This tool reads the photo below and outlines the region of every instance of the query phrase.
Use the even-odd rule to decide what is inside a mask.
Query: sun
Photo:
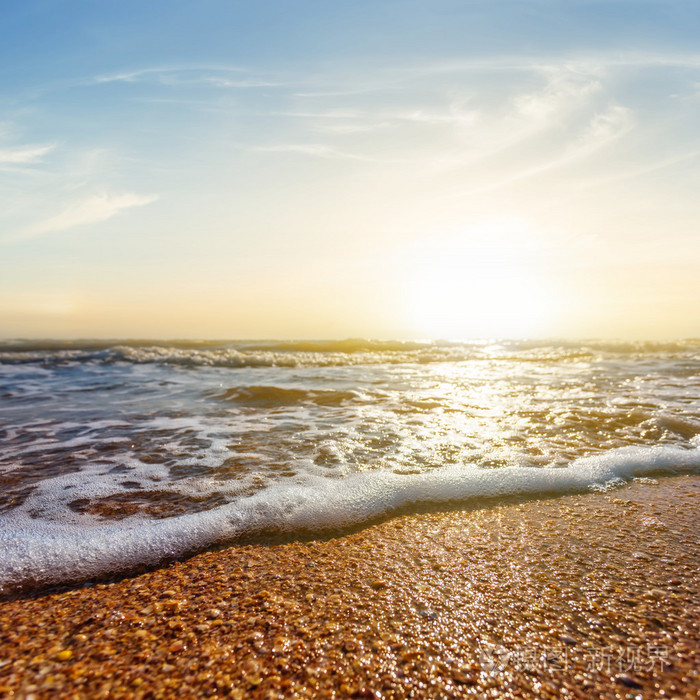
[[[557,299],[546,271],[541,242],[521,227],[489,225],[463,233],[424,241],[409,253],[406,268],[406,287],[404,295],[404,317],[415,333],[422,337],[453,339],[476,338],[522,338],[546,334],[550,321],[557,310]]]

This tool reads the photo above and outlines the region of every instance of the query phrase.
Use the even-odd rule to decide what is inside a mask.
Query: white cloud
[[[360,88],[351,88],[343,90],[313,90],[294,93],[292,97],[316,99],[314,98],[341,97],[348,97],[366,95],[372,93],[385,91],[387,86],[381,85],[376,87],[368,86]]]
[[[700,53],[662,53],[631,51],[620,51],[610,52],[600,51],[579,54],[575,57],[565,57],[545,53],[537,56],[517,55],[489,56],[485,58],[439,62],[428,64],[407,66],[401,69],[403,73],[420,74],[427,76],[444,74],[510,72],[528,72],[539,70],[559,69],[562,65],[572,69],[580,69],[584,71],[622,67],[639,68],[659,67],[696,68],[700,67]]]
[[[583,190],[609,186],[610,184],[621,181],[633,179],[671,167],[684,162],[700,158],[700,149],[694,149],[694,150],[649,163],[643,166],[629,170],[619,172],[594,179],[579,185],[579,190]]]
[[[222,77],[215,76],[211,77],[205,77],[200,81],[217,87],[226,88],[247,88],[270,87],[280,86],[280,83],[263,80],[250,79],[242,80],[232,80]]]
[[[180,68],[173,68],[155,67],[136,70],[128,72],[118,73],[110,75],[98,76],[94,79],[98,83],[123,82],[135,82],[140,78],[153,74],[158,75],[183,70]]]
[[[377,159],[342,151],[330,146],[323,144],[279,144],[281,145],[259,146],[248,149],[254,151],[276,153],[294,153],[314,157],[334,159],[339,159],[358,160],[372,162],[376,162]]]
[[[586,103],[590,96],[602,89],[601,83],[590,74],[583,74],[569,68],[565,68],[554,71],[547,71],[550,75],[546,87],[539,92],[520,95],[514,98],[513,104],[517,117],[538,126],[543,125],[548,125],[561,118],[562,114],[569,112],[575,107]]]
[[[398,114],[394,117],[401,121],[411,122],[438,126],[443,125],[451,126],[468,127],[473,125],[480,119],[480,114],[478,110],[467,110],[451,109],[447,111],[434,111],[421,109],[417,109],[413,111]]]
[[[314,131],[337,135],[354,134],[407,125],[414,125],[440,128],[442,127],[469,128],[479,121],[480,113],[476,110],[464,110],[459,105],[446,108],[417,107],[400,111],[379,109],[372,111],[367,110],[331,109],[323,111],[298,111],[276,112],[274,116],[297,118],[301,122],[308,121],[308,127]]]
[[[35,163],[40,161],[44,156],[56,147],[53,145],[46,145],[44,146],[30,146],[16,147],[0,149],[0,165],[18,165]]]
[[[344,120],[349,119],[360,119],[365,118],[369,115],[365,112],[361,112],[356,110],[338,109],[331,109],[324,111],[292,111],[274,112],[273,116],[296,117],[303,119],[335,120],[340,119]]]
[[[616,104],[604,113],[595,115],[576,146],[576,150],[595,150],[610,141],[616,139],[631,129],[634,122],[631,109]]]
[[[14,240],[23,240],[91,224],[100,223],[113,217],[122,211],[135,207],[143,206],[155,201],[159,198],[154,195],[139,195],[134,193],[116,194],[108,194],[107,193],[88,197],[73,203],[59,213],[27,228],[18,235]]]
[[[255,87],[270,86],[276,84],[263,80],[253,79],[238,81],[232,81],[224,77],[233,73],[238,75],[248,73],[246,69],[234,66],[193,66],[154,67],[94,77],[94,81],[99,84],[115,82],[123,82],[132,83],[147,79],[168,84],[183,84],[200,83],[211,84],[221,87]]]
[[[626,134],[634,127],[634,118],[631,110],[616,104],[604,113],[595,115],[580,136],[572,140],[568,147],[564,149],[562,155],[524,170],[516,172],[501,180],[473,190],[471,194],[495,190],[514,183],[566,165],[572,162],[583,159],[597,152]]]
[[[391,122],[387,121],[381,121],[373,122],[369,121],[351,122],[340,122],[315,123],[311,128],[317,132],[333,135],[344,135],[368,133],[381,129],[385,129],[395,125]]]

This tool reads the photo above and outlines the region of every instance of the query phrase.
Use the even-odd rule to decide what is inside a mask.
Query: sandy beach
[[[345,536],[277,544],[247,544],[202,554],[155,571],[110,582],[20,597],[0,603],[0,696],[15,698],[177,697],[227,696],[236,698],[313,697],[475,697],[686,698],[700,695],[700,624],[698,523],[700,519],[700,477],[661,478],[656,484],[637,482],[611,491],[453,511],[399,516]]]

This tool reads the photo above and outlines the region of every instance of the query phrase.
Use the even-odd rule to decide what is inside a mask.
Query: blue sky
[[[698,336],[700,144],[700,4],[693,2],[544,2],[406,2],[213,2],[4,2],[0,18],[0,336],[137,336],[276,337],[540,335]]]

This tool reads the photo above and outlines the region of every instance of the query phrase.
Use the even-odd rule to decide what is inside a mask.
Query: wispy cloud
[[[160,76],[186,72],[195,70],[199,71],[208,69],[201,67],[192,67],[179,66],[175,67],[152,67],[105,75],[98,76],[94,79],[96,83],[125,82],[136,82],[140,79],[151,76],[157,78]],[[241,70],[236,68],[229,68],[226,70],[241,72]],[[214,70],[222,70],[218,68]]]
[[[365,111],[342,109],[332,109],[325,111],[298,111],[278,112],[275,116],[294,118],[308,122],[314,131],[340,135],[374,131],[409,124],[442,127],[470,127],[478,121],[480,114],[478,110],[466,110],[451,106],[445,109],[420,107],[398,111],[383,110]]]
[[[549,71],[548,82],[544,89],[538,92],[521,94],[515,97],[512,102],[514,108],[515,118],[537,125],[547,125],[560,118],[562,114],[576,107],[585,102],[595,93],[601,91],[602,85],[597,78],[589,73],[582,73],[565,68]]]
[[[184,85],[207,85],[224,89],[272,87],[279,86],[279,82],[252,74],[248,69],[235,66],[221,66],[194,65],[190,66],[152,67],[98,76],[94,78],[93,83],[102,84],[119,82],[126,83],[135,83],[148,81],[173,86]]]
[[[36,163],[41,161],[44,156],[56,147],[53,145],[44,145],[42,146],[26,146],[6,148],[0,148],[0,165],[20,165]]]
[[[356,110],[340,109],[330,109],[323,111],[289,111],[275,112],[275,116],[294,117],[302,119],[336,120],[339,119],[357,119],[366,117],[367,113]]]
[[[401,113],[394,115],[395,119],[401,121],[432,125],[461,126],[470,126],[477,122],[481,113],[477,110],[462,110],[451,108],[449,110],[443,111],[418,109]]]
[[[155,68],[147,68],[124,72],[98,76],[94,79],[96,83],[125,82],[135,82],[142,77],[150,75],[155,75],[172,72],[181,69],[157,67]]]
[[[104,193],[90,196],[74,202],[57,214],[26,228],[9,241],[24,240],[72,229],[77,227],[100,223],[107,220],[128,209],[147,205],[157,200],[159,196],[153,195],[141,195],[133,193],[113,194]]]
[[[277,117],[294,119],[316,132],[337,135],[354,134],[373,131],[380,128],[384,128],[392,125],[392,121],[383,119],[378,113],[357,110],[341,109],[328,109],[330,110],[307,111],[284,111],[273,113]]]
[[[616,173],[588,181],[578,186],[578,192],[601,187],[605,187],[617,182],[633,179],[675,166],[682,163],[700,158],[700,148],[696,148],[682,154],[673,156],[650,163],[641,167]]]
[[[496,190],[517,182],[564,166],[592,155],[626,134],[634,127],[634,119],[631,110],[623,106],[615,105],[606,112],[595,116],[579,136],[573,139],[563,151],[561,155],[526,169],[515,172],[507,177],[472,190],[469,194],[481,193]]]
[[[426,76],[445,74],[509,72],[526,72],[564,68],[585,72],[620,67],[642,68],[657,67],[700,68],[700,52],[678,53],[660,53],[637,51],[622,51],[610,52],[600,51],[598,52],[580,52],[576,55],[541,54],[533,56],[525,55],[505,55],[471,59],[447,61],[408,65],[401,69],[404,73]]]
[[[377,162],[376,158],[369,157],[340,150],[331,146],[324,144],[298,144],[283,144],[249,147],[247,147],[247,150],[272,153],[294,153],[312,157],[332,159],[359,160],[357,161]]]
[[[436,174],[473,167],[476,162],[494,161],[497,173],[508,153],[512,152],[520,167],[482,187],[497,188],[586,157],[633,128],[632,109],[619,105],[609,105],[608,72],[597,64],[582,62],[556,64],[540,63],[527,65],[529,90],[522,90],[523,80],[509,78],[495,91],[489,87],[482,92],[476,83],[463,90],[451,84],[426,91],[416,90],[409,103],[391,98],[376,105],[359,107],[348,100],[329,99],[318,102],[313,109],[301,107],[267,113],[271,116],[295,121],[297,139],[247,148],[253,151],[275,153],[293,153],[316,158],[363,161],[370,163],[410,163],[423,166],[421,172]],[[384,135],[381,140],[371,132],[381,130]],[[313,133],[325,135],[316,142]]]
[[[379,121],[362,120],[364,121],[354,121],[318,122],[310,126],[314,131],[332,135],[345,135],[366,133],[395,126],[395,123],[387,120]]]
[[[297,92],[293,94],[294,97],[303,98],[309,98],[348,97],[365,95],[378,92],[383,92],[392,87],[382,84],[375,86],[367,86],[355,88],[341,89],[330,89],[326,90],[322,89],[313,89]]]
[[[221,88],[247,88],[270,87],[275,87],[280,85],[280,83],[261,79],[232,80],[227,78],[213,76],[203,78],[202,82]]]

